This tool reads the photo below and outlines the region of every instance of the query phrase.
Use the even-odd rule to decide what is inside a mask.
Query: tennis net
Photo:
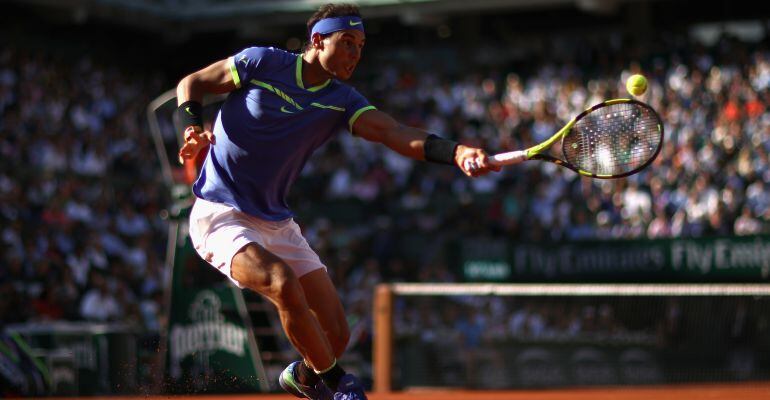
[[[455,387],[488,389],[608,385],[629,385],[766,380],[770,377],[770,285],[759,284],[391,284],[378,286],[375,301],[375,390],[384,391],[414,387]]]

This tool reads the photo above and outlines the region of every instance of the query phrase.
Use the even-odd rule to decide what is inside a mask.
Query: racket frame
[[[664,133],[662,121],[656,111],[648,105],[634,99],[620,98],[601,102],[588,108],[573,118],[561,129],[545,141],[524,150],[510,152],[498,154],[490,157],[492,164],[497,165],[510,165],[519,163],[528,160],[535,160],[548,161],[567,168],[581,175],[593,178],[604,179],[616,179],[626,177],[634,174],[644,169],[656,159],[662,148]],[[633,103],[641,106],[652,112],[659,122],[658,127],[661,139],[654,153],[650,156],[646,162],[630,171],[620,174],[598,174],[582,170],[565,160],[546,154],[541,153],[549,148],[556,142],[561,140],[563,145],[563,141],[577,122],[588,114],[597,109],[616,104],[622,104],[625,103]]]

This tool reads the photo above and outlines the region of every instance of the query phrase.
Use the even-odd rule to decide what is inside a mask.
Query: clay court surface
[[[632,388],[607,388],[509,391],[478,391],[414,390],[389,394],[368,394],[370,400],[702,400],[770,400],[770,382],[758,383],[685,385]],[[112,400],[135,399],[170,399],[211,400],[216,399],[239,400],[289,400],[297,398],[287,395],[253,395],[190,396],[127,396],[89,397],[84,399],[103,399]]]

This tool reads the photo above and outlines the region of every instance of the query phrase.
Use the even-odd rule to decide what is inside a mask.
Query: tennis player
[[[290,364],[279,378],[280,387],[300,398],[345,400],[366,399],[361,383],[336,363],[348,344],[349,331],[341,302],[323,264],[302,235],[286,200],[287,193],[309,157],[320,146],[343,129],[367,140],[383,144],[401,154],[414,159],[456,166],[469,176],[478,176],[500,168],[489,165],[486,151],[465,146],[399,123],[370,104],[365,97],[343,82],[350,78],[360,59],[365,41],[364,23],[356,6],[345,4],[328,4],[320,8],[307,22],[309,41],[302,55],[273,48],[252,47],[186,76],[177,86],[178,103],[177,116],[183,121],[185,142],[179,153],[180,159],[192,160],[208,145],[208,153],[193,189],[197,198],[190,215],[190,236],[199,254],[241,288],[254,290],[275,304],[287,337],[304,359]],[[229,93],[219,112],[212,132],[202,129],[201,102],[204,93]]]

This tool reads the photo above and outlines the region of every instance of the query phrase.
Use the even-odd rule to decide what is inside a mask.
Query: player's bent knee
[[[279,306],[291,306],[302,299],[297,299],[300,288],[299,282],[290,267],[278,257],[256,244],[252,243],[246,247],[234,257],[231,269],[231,276],[242,285],[259,293],[266,296]]]

